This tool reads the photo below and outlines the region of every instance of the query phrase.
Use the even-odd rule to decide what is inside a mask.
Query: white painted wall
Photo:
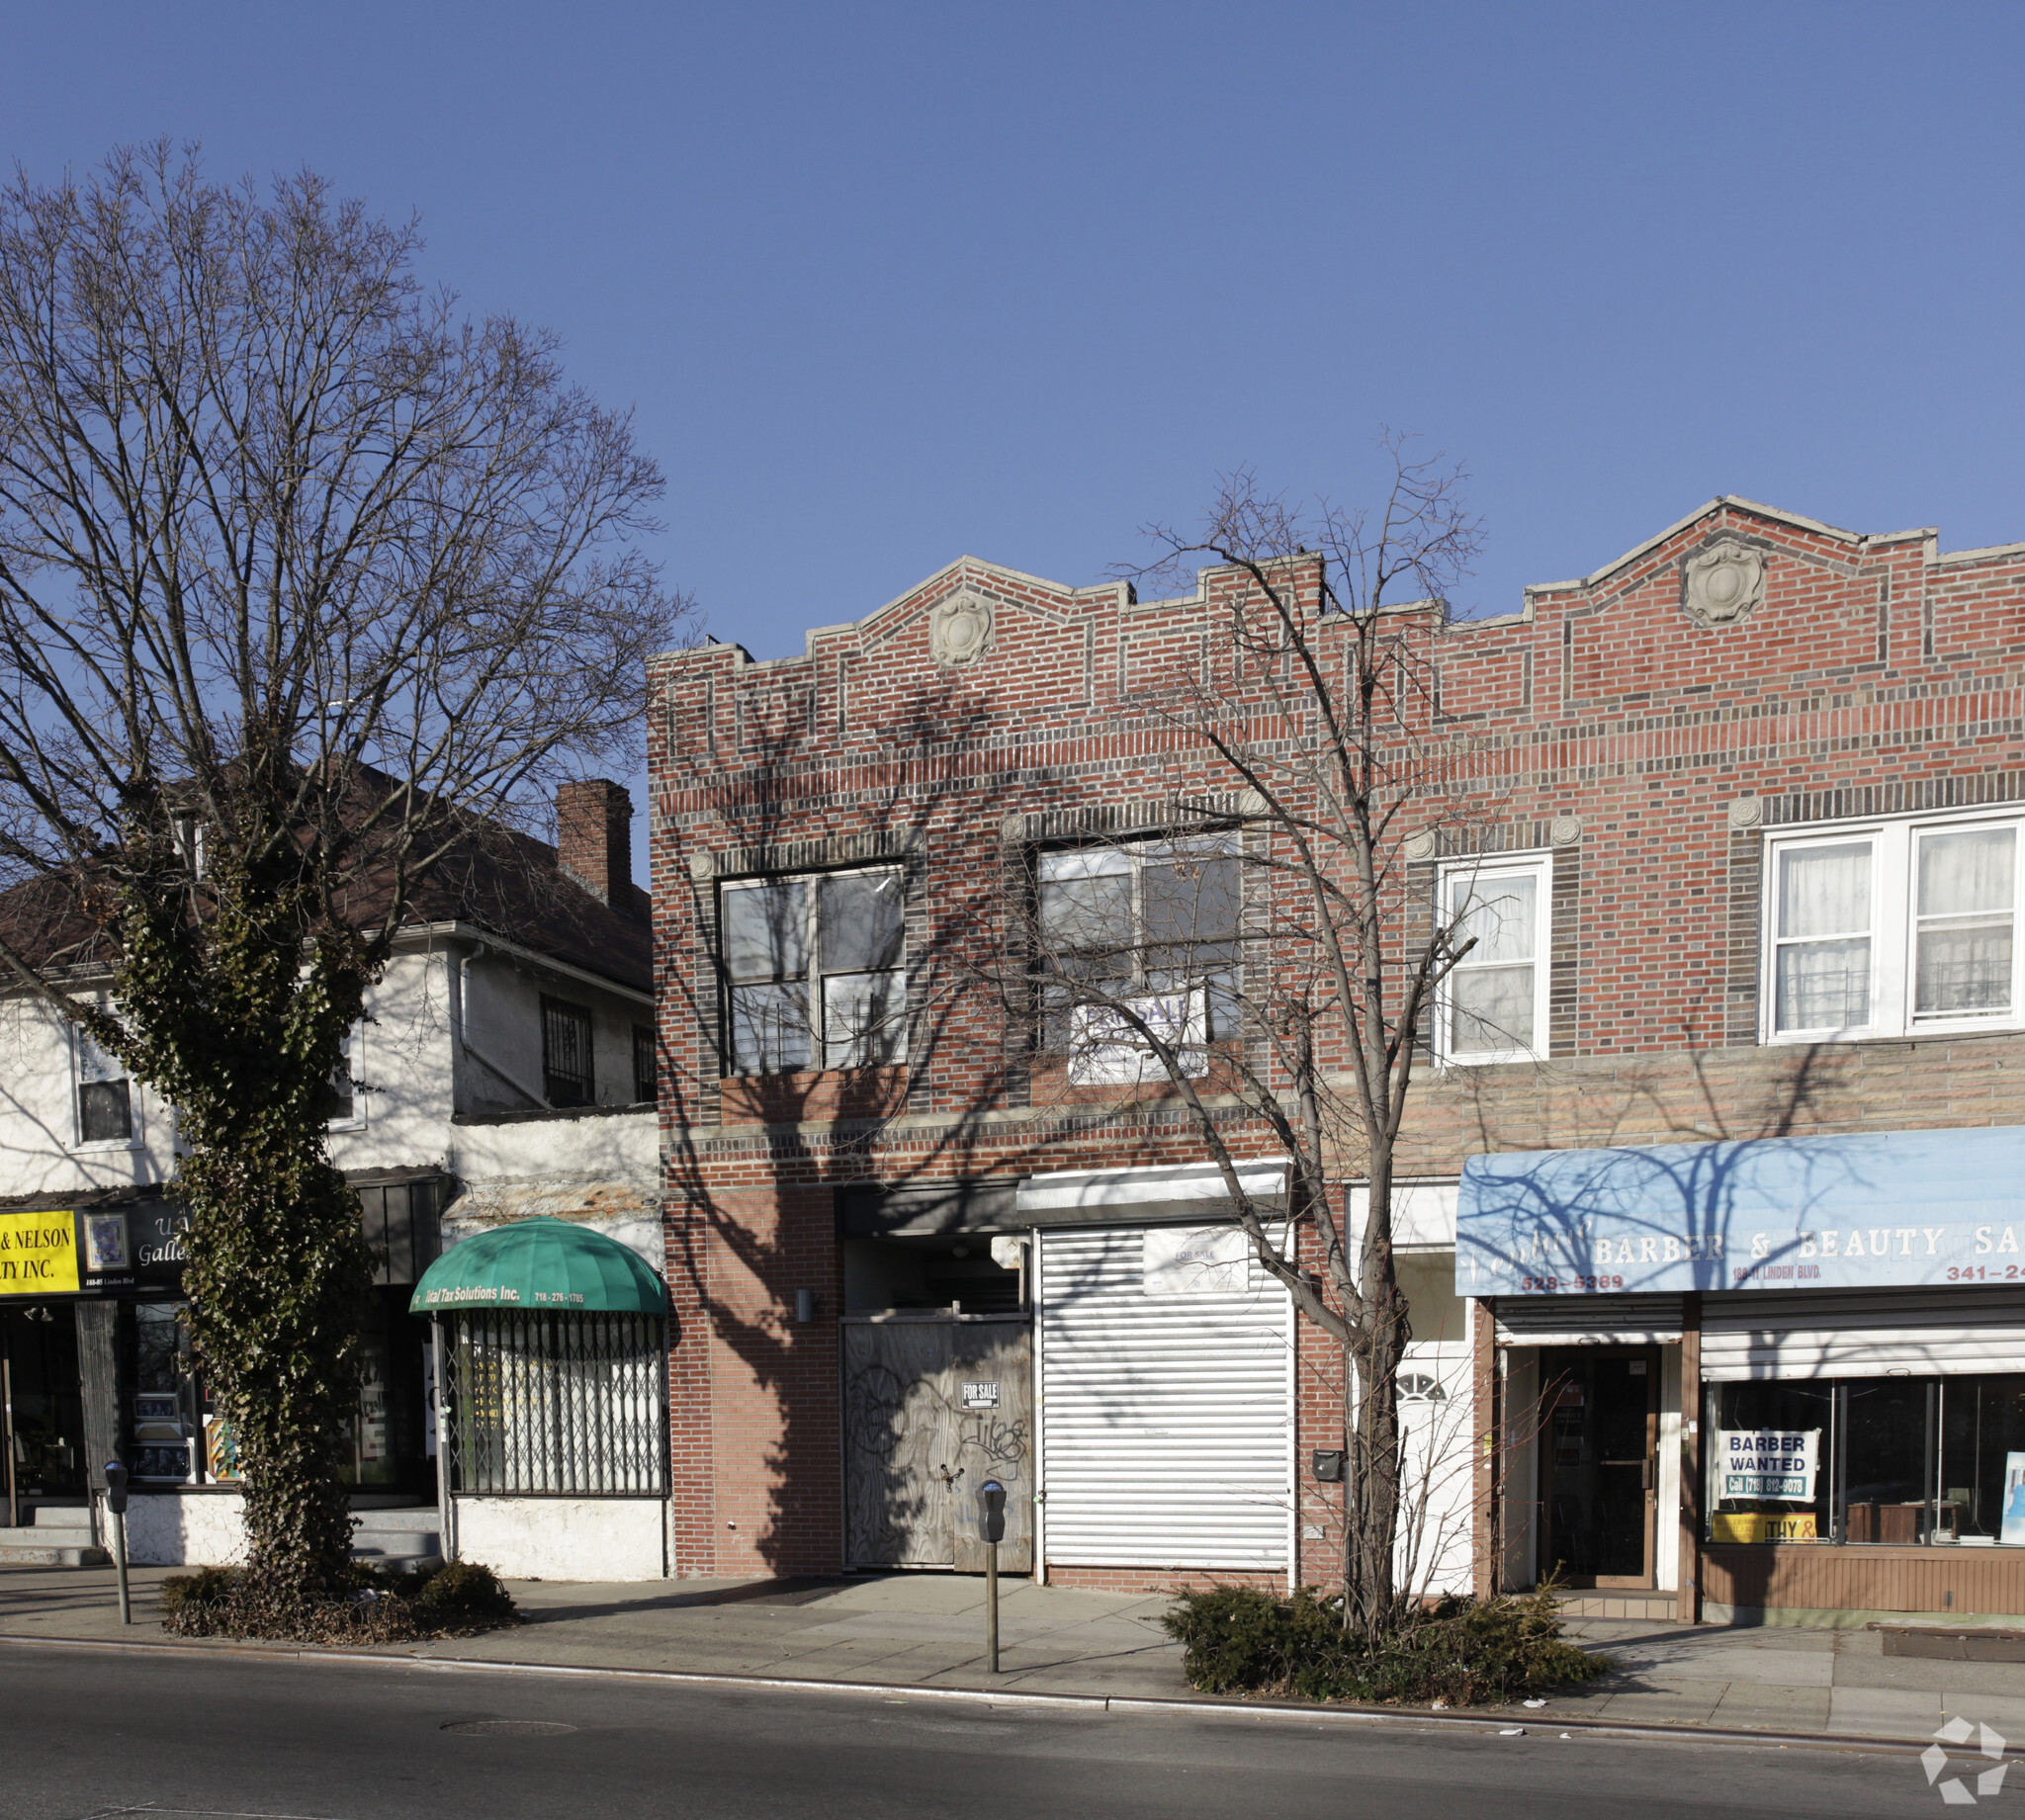
[[[652,1026],[652,1008],[646,1001],[581,981],[550,973],[501,949],[484,949],[464,968],[462,977],[465,1029],[464,1079],[459,1110],[475,1113],[519,1111],[543,1108],[541,999],[545,995],[586,1007],[592,1016],[595,1103],[601,1106],[633,1105],[632,1033],[635,1025]]]
[[[656,1499],[462,1497],[456,1498],[456,1548],[459,1559],[482,1563],[503,1578],[590,1582],[654,1580],[665,1577],[663,1501]]]
[[[1654,1575],[1657,1590],[1677,1590],[1680,1583],[1682,1347],[1678,1343],[1660,1346],[1661,1378],[1658,1429],[1658,1464],[1655,1506]]]
[[[515,1155],[495,1168],[482,1154],[485,1146],[452,1136],[453,1113],[518,1110],[538,1105],[542,1083],[540,999],[545,990],[592,1008],[599,1104],[633,1104],[632,1031],[653,1021],[647,1004],[486,949],[470,967],[460,966],[473,944],[435,935],[407,940],[367,997],[353,1119],[330,1129],[331,1159],[347,1172],[412,1167],[459,1167],[452,1153],[472,1151],[478,1174],[572,1174],[579,1180],[655,1178],[651,1111],[618,1126],[564,1137],[565,1120],[541,1136],[506,1143]],[[170,1109],[142,1083],[133,1083],[134,1135],[128,1143],[85,1145],[78,1136],[74,1030],[37,998],[16,995],[0,997],[0,1196],[75,1192],[164,1182],[174,1170],[174,1122]],[[455,1000],[464,992],[468,1055],[455,1055]],[[506,1075],[527,1090],[506,1086]]]
[[[223,1566],[240,1564],[244,1557],[245,1535],[242,1499],[236,1492],[222,1491],[173,1495],[132,1494],[127,1513],[127,1542],[130,1561],[142,1565]]]
[[[333,1162],[346,1171],[438,1165],[453,1111],[452,1027],[448,997],[455,957],[438,942],[426,950],[397,952],[368,996],[355,1072],[365,1090],[355,1088],[355,1119],[329,1128],[329,1146]]]
[[[40,1000],[16,995],[0,1000],[0,1194],[65,1193],[160,1182],[173,1170],[174,1127],[168,1107],[138,1083],[132,1091],[135,1131],[130,1143],[85,1145],[79,1138],[73,1026]]]

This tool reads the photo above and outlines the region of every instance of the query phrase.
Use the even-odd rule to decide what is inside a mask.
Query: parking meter
[[[986,1545],[986,1580],[987,1653],[990,1673],[999,1674],[998,1551],[1005,1534],[1006,1488],[996,1479],[986,1479],[979,1488],[978,1495],[981,1536]]]
[[[117,1458],[108,1462],[104,1468],[107,1510],[112,1519],[114,1553],[117,1576],[118,1605],[123,1625],[132,1622],[124,1519],[128,1505],[129,1470]]]

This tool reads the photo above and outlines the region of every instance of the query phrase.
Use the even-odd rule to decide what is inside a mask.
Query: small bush
[[[518,1612],[505,1587],[488,1567],[475,1562],[454,1561],[428,1575],[412,1597],[416,1611],[449,1627],[480,1629],[518,1623]]]
[[[1455,1705],[1507,1700],[1608,1674],[1610,1662],[1565,1640],[1552,1587],[1519,1598],[1446,1599],[1432,1608],[1404,1607],[1394,1628],[1374,1642],[1345,1631],[1341,1599],[1320,1597],[1306,1588],[1284,1598],[1246,1588],[1219,1587],[1179,1596],[1163,1626],[1185,1646],[1185,1675],[1192,1687],[1213,1693],[1270,1692],[1306,1698],[1424,1704],[1438,1699]]]
[[[515,1624],[521,1621],[509,1594],[491,1570],[476,1562],[455,1562],[441,1568],[392,1574],[368,1562],[353,1562],[348,1574],[349,1596],[290,1602],[285,1605],[258,1597],[239,1568],[204,1568],[194,1575],[170,1577],[163,1582],[161,1600],[162,1627],[179,1635],[269,1639],[330,1644],[380,1644],[467,1634]]]
[[[237,1579],[237,1570],[223,1567],[201,1567],[195,1575],[167,1576],[160,1585],[160,1606],[164,1615],[186,1609],[219,1607],[228,1603]]]

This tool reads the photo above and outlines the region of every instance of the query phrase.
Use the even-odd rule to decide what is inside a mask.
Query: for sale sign
[[[1755,1499],[1809,1504],[1814,1501],[1821,1430],[1718,1430],[1720,1498]]]

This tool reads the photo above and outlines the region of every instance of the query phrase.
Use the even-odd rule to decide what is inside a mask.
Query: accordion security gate
[[[662,1318],[654,1315],[462,1310],[444,1319],[442,1406],[446,1416],[444,1442],[449,1490],[465,1496],[664,1497],[667,1485],[666,1366]]]

